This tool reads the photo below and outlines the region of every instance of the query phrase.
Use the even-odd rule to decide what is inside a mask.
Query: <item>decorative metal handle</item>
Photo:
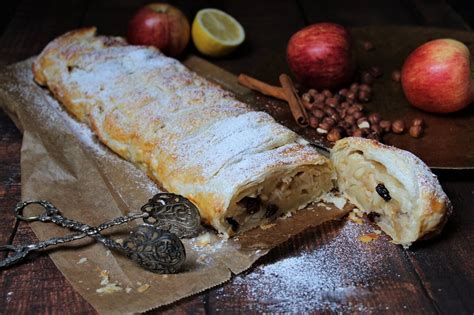
[[[143,206],[142,206],[141,211],[150,215],[146,218],[144,218],[144,222],[153,225],[176,235],[180,238],[191,238],[198,235],[201,220],[199,212],[196,206],[187,199],[179,195],[168,193],[161,193],[156,195]]]
[[[120,251],[145,268],[156,273],[177,273],[184,263],[186,258],[185,248],[179,237],[191,237],[197,235],[200,225],[200,217],[196,206],[182,196],[166,193],[156,194],[146,205],[141,208],[142,213],[134,213],[113,219],[95,227],[61,216],[58,209],[50,202],[45,200],[19,202],[14,209],[14,213],[17,219],[29,222],[37,221],[46,222],[52,222],[59,226],[73,230],[78,232],[62,237],[55,237],[34,244],[17,246],[11,245],[0,246],[0,251],[11,251],[15,253],[0,261],[0,268],[11,266],[23,260],[29,252],[43,249],[47,247],[80,239],[89,236],[100,242],[108,248]],[[146,222],[130,233],[130,237],[122,244],[104,236],[100,232],[111,227],[123,224],[141,218]],[[33,204],[37,204],[44,208],[44,212],[35,216],[24,216],[23,211],[26,207]]]

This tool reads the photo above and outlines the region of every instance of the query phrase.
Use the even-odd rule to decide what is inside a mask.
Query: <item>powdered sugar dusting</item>
[[[38,115],[43,123],[42,128],[49,129],[48,134],[60,134],[65,137],[71,137],[80,143],[81,147],[86,150],[97,159],[105,160],[113,165],[117,163],[124,163],[124,160],[119,157],[101,144],[97,137],[87,125],[78,121],[68,113],[65,110],[50,94],[45,93],[45,91],[34,82],[31,70],[31,62],[26,62],[16,66],[15,73],[15,79],[2,86],[7,91],[22,98],[24,103],[35,104],[30,108],[24,109],[34,111],[34,115]],[[136,188],[141,190],[152,196],[160,191],[154,182],[140,169],[130,163],[130,167],[125,168],[131,177],[141,179],[136,181]]]
[[[275,262],[258,267],[249,274],[237,276],[230,284],[230,289],[226,287],[219,289],[217,293],[217,299],[222,303],[233,296],[226,294],[229,290],[233,292],[237,291],[248,300],[252,310],[259,312],[265,312],[304,313],[310,311],[329,310],[335,312],[352,312],[357,311],[370,312],[370,307],[360,304],[351,304],[346,299],[350,297],[370,293],[372,282],[382,282],[380,278],[394,272],[388,262],[393,252],[387,249],[391,244],[379,239],[374,241],[369,244],[360,242],[357,237],[374,229],[366,225],[358,225],[348,221],[338,233],[315,249],[301,252],[292,257],[285,258]],[[262,304],[262,299],[268,303]]]

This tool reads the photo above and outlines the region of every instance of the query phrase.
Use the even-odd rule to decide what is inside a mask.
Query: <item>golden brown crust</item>
[[[300,169],[322,175],[318,180],[324,189],[331,184],[332,168],[329,161],[308,145],[299,144],[302,140],[298,135],[275,122],[268,114],[251,110],[217,85],[206,80],[187,69],[176,60],[163,56],[156,48],[124,45],[123,39],[95,36],[96,28],[85,28],[67,33],[50,42],[34,63],[33,70],[35,81],[47,87],[69,112],[79,120],[89,125],[101,141],[122,157],[133,162],[142,168],[166,190],[182,194],[197,204],[204,220],[224,233],[229,233],[230,227],[226,220],[229,210],[239,201],[234,199],[241,191],[262,185],[271,177],[296,175]],[[293,208],[298,208],[302,204],[294,204]],[[318,198],[319,191],[312,198]]]

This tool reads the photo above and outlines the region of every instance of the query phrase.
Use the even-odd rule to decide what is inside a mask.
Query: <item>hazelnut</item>
[[[375,47],[372,42],[368,41],[365,41],[363,44],[363,46],[366,51],[370,51],[375,49]]]
[[[415,138],[419,138],[422,134],[422,126],[418,125],[414,125],[410,127],[409,132],[410,136],[414,137]]]
[[[357,83],[352,83],[349,89],[349,90],[353,92],[357,92],[359,88],[359,84]]]
[[[363,131],[360,129],[359,128],[355,129],[352,133],[352,136],[355,137],[363,137],[364,135]]]
[[[343,96],[346,97],[349,91],[349,89],[345,88],[341,89],[338,93],[338,94]]]
[[[358,99],[362,102],[366,102],[370,101],[371,95],[370,95],[371,93],[367,91],[361,90],[358,93]]]
[[[390,121],[386,120],[381,120],[379,124],[381,128],[382,128],[384,132],[390,132],[392,123]]]
[[[318,93],[319,92],[315,89],[309,89],[307,93],[311,95],[313,97],[315,97]]]
[[[319,125],[319,119],[317,117],[311,116],[309,119],[309,124],[311,128],[317,128]]]
[[[347,114],[351,115],[355,112],[360,111],[360,110],[357,106],[354,105],[350,106],[347,110]]]
[[[327,124],[331,127],[335,125],[336,123],[336,122],[333,118],[327,117],[325,117],[322,121],[322,122]]]
[[[320,129],[327,131],[326,132],[332,128],[332,125],[328,124],[328,123],[323,121],[323,122],[320,123],[318,127],[318,131]]]
[[[313,107],[314,109],[318,109],[323,110],[325,108],[325,104],[320,102],[315,102],[314,104],[313,102]]]
[[[304,93],[301,98],[302,100],[303,101],[308,103],[312,103],[314,102],[314,98],[308,93]]]
[[[313,95],[314,99],[314,102],[317,103],[324,103],[324,102],[326,98],[323,94],[315,94],[317,95]]]
[[[330,130],[330,131],[327,135],[327,140],[333,142],[337,141],[338,140],[342,138],[341,132],[339,128],[334,128]]]
[[[396,70],[392,72],[391,76],[392,80],[396,82],[400,82],[401,78],[401,74],[400,71]]]
[[[360,111],[356,111],[352,113],[352,116],[357,120],[364,116],[362,112]]]
[[[400,134],[404,132],[405,128],[405,123],[401,120],[395,120],[392,124],[392,132],[396,134]]]
[[[343,102],[340,104],[340,108],[343,109],[348,109],[350,105],[348,102]]]
[[[346,100],[350,103],[354,103],[354,100],[355,102],[357,95],[356,97],[356,92],[355,92],[351,90],[352,91],[348,92],[348,94],[346,98]]]
[[[376,66],[372,66],[369,70],[369,72],[373,77],[378,78],[382,76],[383,74],[383,72],[381,68]]]
[[[322,110],[329,116],[331,116],[337,113],[336,110],[330,107],[326,107]]]
[[[327,89],[326,89],[322,91],[322,94],[327,98],[331,98],[333,95],[331,91]]]
[[[325,113],[321,110],[319,109],[315,109],[311,112],[313,116],[319,119],[321,119],[325,117]]]
[[[360,111],[363,111],[364,110],[364,106],[363,105],[359,103],[354,103],[356,104],[352,105]]]
[[[344,118],[344,122],[345,121],[351,125],[352,125],[352,126],[356,124],[356,119],[352,116],[347,116]]]
[[[379,124],[381,120],[381,115],[378,113],[373,113],[368,116],[368,118],[369,122],[373,125]]]
[[[327,99],[326,100],[325,104],[333,108],[337,107],[339,104],[339,100],[337,98],[333,97]]]
[[[312,110],[314,106],[313,103],[308,102],[302,99],[302,103],[305,108],[310,111]]]
[[[423,119],[419,118],[416,118],[412,120],[412,126],[419,126],[423,127],[424,123]]]

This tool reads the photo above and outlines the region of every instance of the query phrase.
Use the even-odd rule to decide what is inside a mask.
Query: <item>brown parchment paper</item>
[[[99,143],[87,127],[77,122],[67,114],[49,92],[33,82],[31,70],[32,58],[6,68],[0,72],[0,105],[23,132],[21,162],[22,200],[45,199],[54,203],[64,216],[94,225],[138,209],[160,189],[141,171],[132,164],[122,159]],[[276,220],[274,225],[254,229],[234,239],[224,240],[209,230],[211,243],[203,245],[202,239],[184,240],[187,256],[187,260],[183,272],[173,275],[158,275],[144,270],[121,255],[109,251],[101,245],[87,239],[62,246],[49,251],[50,256],[58,268],[77,290],[100,314],[124,314],[141,312],[164,305],[220,284],[230,279],[232,275],[244,271],[272,248],[305,229],[342,216],[347,212],[330,205],[319,204],[299,211],[290,218]],[[186,64],[193,70],[208,77],[212,76],[220,83],[229,89],[236,86],[234,76],[196,57],[191,57]],[[65,234],[69,232],[50,223],[32,223],[31,227],[40,240]],[[106,232],[110,237],[123,238],[136,222],[127,226]],[[104,271],[108,272],[108,282],[115,288],[114,292],[100,293],[100,289],[106,286]],[[237,95],[244,91],[234,90]]]

